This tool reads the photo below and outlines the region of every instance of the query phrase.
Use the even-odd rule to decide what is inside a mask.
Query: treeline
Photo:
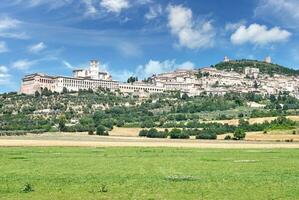
[[[276,74],[290,75],[291,76],[299,75],[299,71],[289,68],[285,67],[275,64],[263,62],[255,60],[248,60],[242,59],[244,60],[238,60],[227,62],[222,62],[215,65],[214,67],[219,70],[225,70],[229,71],[232,69],[237,72],[242,73],[246,67],[250,67],[259,68],[260,72],[262,73],[271,75]]]
[[[29,118],[28,116],[24,115],[4,115],[0,117],[0,131],[4,131],[22,130],[26,131],[37,130],[46,130],[43,132],[49,131],[54,124],[51,120],[46,119],[42,118]]]
[[[169,137],[173,139],[185,139],[195,135],[197,139],[216,139],[218,135],[229,133],[234,133],[235,135],[233,139],[243,139],[245,136],[245,132],[262,131],[265,133],[270,130],[277,130],[281,129],[284,130],[289,129],[293,129],[296,127],[297,123],[285,117],[280,117],[270,122],[266,121],[262,123],[249,124],[249,122],[245,120],[241,119],[238,126],[228,125],[229,124],[211,123],[195,123],[193,122],[192,126],[185,126],[181,129],[175,128],[170,131],[166,128],[165,131],[158,131],[154,127],[148,130],[144,129],[140,131],[139,136],[147,137],[152,138],[164,138]]]

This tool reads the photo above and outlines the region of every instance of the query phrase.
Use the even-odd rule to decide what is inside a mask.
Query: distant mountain
[[[282,66],[275,64],[263,62],[255,60],[248,60],[242,59],[244,60],[237,60],[226,62],[222,62],[212,66],[219,70],[231,71],[232,69],[237,72],[242,73],[243,73],[246,67],[250,67],[259,68],[260,72],[266,74],[272,75],[274,74],[278,74],[290,76],[299,75],[299,70],[292,69]]]

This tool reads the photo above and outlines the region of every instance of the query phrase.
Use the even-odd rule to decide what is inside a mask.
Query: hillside
[[[214,66],[212,66],[219,70],[229,70],[229,72],[232,68],[235,71],[240,73],[244,71],[244,68],[248,67],[252,67],[259,68],[260,72],[262,73],[271,75],[276,74],[289,75],[287,76],[299,75],[299,70],[296,70],[281,66],[276,64],[268,63],[263,62],[255,60],[233,60],[235,61],[223,62],[219,63]]]
[[[140,99],[136,96],[129,96],[100,89],[96,91],[89,90],[76,93],[63,93],[61,94],[43,91],[41,94],[37,93],[34,95],[21,95],[14,93],[4,94],[0,95],[0,135],[7,135],[28,133],[55,132],[59,131],[70,132],[84,132],[88,131],[95,132],[111,131],[113,127],[148,128],[185,128],[184,132],[184,136],[197,135],[199,130],[205,128],[205,135],[216,137],[215,133],[220,134],[234,131],[237,127],[219,124],[209,124],[202,121],[232,119],[243,119],[255,117],[290,115],[298,115],[299,104],[299,100],[286,94],[275,97],[264,97],[255,93],[247,94],[235,94],[231,93],[224,96],[211,96],[205,95],[194,97],[190,97],[174,92],[158,94],[153,95],[148,99]],[[265,124],[258,126],[250,126],[244,123],[242,128],[246,131],[262,131],[266,129],[270,129],[281,128],[281,126],[289,128],[294,126],[293,122],[284,119],[273,124]],[[267,106],[264,108],[250,108],[247,103],[253,101]],[[159,132],[150,132],[155,134],[152,137],[160,137]],[[283,103],[284,107],[279,106]],[[164,132],[163,137],[167,134]]]

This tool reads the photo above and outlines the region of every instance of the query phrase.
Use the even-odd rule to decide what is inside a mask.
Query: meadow
[[[249,149],[245,150],[219,149],[152,148],[94,148],[32,147],[28,148],[18,147],[11,148],[0,148],[0,199],[28,199],[32,200],[53,199],[176,199],[230,199],[298,199],[299,193],[299,150],[291,149]]]

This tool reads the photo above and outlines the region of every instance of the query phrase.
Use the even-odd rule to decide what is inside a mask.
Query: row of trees
[[[191,127],[181,129],[175,128],[170,131],[166,128],[165,131],[158,131],[154,127],[148,130],[144,129],[140,131],[139,136],[147,137],[152,138],[164,138],[169,137],[173,139],[184,139],[188,138],[193,135],[198,139],[216,139],[218,135],[229,133],[234,133],[234,137],[232,139],[239,140],[244,139],[246,135],[245,132],[258,131],[264,131],[282,129],[294,129],[297,123],[285,117],[279,117],[271,122],[265,121],[267,122],[261,123],[249,124],[249,122],[245,120],[240,120],[238,126],[234,126],[226,124],[220,124],[216,123],[208,124],[197,124],[200,125],[196,128],[189,128]],[[202,128],[201,130],[197,128]],[[227,138],[225,139],[229,139],[231,138]]]

